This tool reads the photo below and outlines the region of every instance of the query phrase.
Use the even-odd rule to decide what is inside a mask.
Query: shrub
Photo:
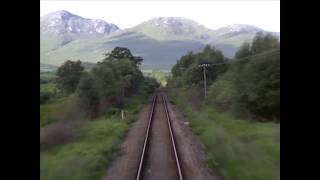
[[[232,103],[236,92],[231,81],[224,80],[222,79],[218,79],[213,85],[209,87],[208,96],[209,102],[213,104],[220,110],[225,110],[230,109],[230,107]]]
[[[72,139],[75,135],[75,130],[70,126],[64,123],[55,123],[50,125],[49,125],[46,127],[41,129],[40,136],[40,146],[44,148],[49,148],[66,143],[67,142]]]
[[[40,79],[40,84],[44,84],[49,83],[49,81],[45,79],[41,78]]]
[[[41,92],[40,90],[40,104],[43,104],[47,102],[51,99],[52,95],[52,93],[48,92]]]

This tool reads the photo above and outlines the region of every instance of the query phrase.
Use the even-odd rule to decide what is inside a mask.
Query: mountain
[[[143,34],[154,39],[161,40],[186,40],[207,41],[210,36],[210,32],[211,30],[196,22],[195,21],[180,17],[166,17],[168,18],[160,17],[156,17],[158,18],[153,18],[138,25],[132,28],[128,29],[128,31],[138,32]]]
[[[162,42],[137,33],[129,33],[127,34],[122,34],[121,36],[100,38],[96,38],[88,40],[86,39],[76,40],[58,49],[47,54],[49,58],[45,60],[47,63],[54,64],[59,64],[63,63],[67,59],[77,60],[79,59],[83,61],[95,62],[99,61],[103,59],[105,53],[112,50],[116,46],[124,47],[128,47],[134,55],[143,57],[142,69],[170,69],[175,62],[177,60],[190,49],[196,51],[201,51],[205,45],[199,42],[186,40],[182,41],[168,41]]]
[[[274,32],[269,32],[255,26],[243,24],[234,24],[227,26],[214,30],[210,35],[214,37],[214,40],[210,44],[221,43],[231,44],[238,47],[244,42],[247,41],[251,41],[258,32],[266,32],[274,34]]]
[[[117,46],[121,46],[128,47],[134,55],[142,56],[144,60],[141,67],[143,69],[170,69],[180,57],[190,51],[196,52],[201,51],[206,44],[214,45],[218,49],[222,50],[226,57],[233,57],[235,53],[241,44],[246,41],[251,41],[257,32],[267,32],[262,29],[251,25],[236,24],[213,30],[210,29],[192,20],[180,17],[156,17],[130,28],[121,30],[116,25],[100,20],[96,20],[86,19],[70,13],[66,11],[57,11],[49,14],[40,18],[41,42],[41,62],[49,64],[60,65],[66,60],[80,60],[88,62],[96,62],[103,59],[104,54]],[[280,33],[270,32],[272,33],[280,37]]]
[[[44,34],[63,35],[70,35],[74,36],[85,35],[83,36],[92,35],[102,35],[109,34],[119,29],[116,25],[109,23],[99,19],[88,19],[75,15],[63,10],[64,11],[59,11],[53,12],[40,18],[40,32]]]
[[[56,49],[62,46],[67,44],[76,39],[83,38],[100,37],[111,33],[120,29],[115,25],[104,21],[99,19],[87,19],[73,14],[67,11],[63,10],[59,11],[53,12],[47,15],[40,17],[40,37],[42,52],[44,52]]]

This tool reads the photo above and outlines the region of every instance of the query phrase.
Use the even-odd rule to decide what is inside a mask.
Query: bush
[[[230,107],[234,100],[236,91],[235,90],[233,86],[234,86],[232,82],[227,80],[219,79],[214,84],[210,86],[208,92],[208,96],[209,102],[215,105],[218,109],[223,111],[232,108]]]
[[[87,126],[79,133],[81,135],[71,142],[47,151],[42,151],[40,154],[40,178],[46,180],[87,180],[100,179],[105,172],[105,169],[111,162],[115,154],[119,150],[122,141],[129,127],[126,121],[121,121],[110,119],[98,119],[88,122]]]
[[[40,104],[43,104],[47,102],[51,99],[52,95],[52,93],[48,92],[41,92],[40,90]]]
[[[119,108],[111,107],[106,113],[106,117],[107,117],[115,115],[119,115],[121,110]]]
[[[147,77],[145,77],[144,81],[140,84],[143,84],[140,86],[142,86],[141,88],[143,92],[143,93],[148,94],[152,93],[154,90],[154,89],[159,87],[160,85],[156,80],[155,78]]]
[[[75,135],[75,133],[74,129],[70,126],[64,123],[56,123],[49,125],[46,127],[41,129],[40,136],[40,146],[43,148],[49,148],[66,143],[67,142],[72,139]]]
[[[41,78],[40,79],[40,84],[44,84],[49,83],[49,81],[45,79]]]

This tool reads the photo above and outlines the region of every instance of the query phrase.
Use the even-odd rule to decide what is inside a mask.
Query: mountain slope
[[[232,58],[237,49],[243,42],[252,40],[256,33],[264,30],[254,26],[237,24],[214,30],[209,29],[202,25],[194,21],[179,17],[160,17],[151,19],[131,28],[120,30],[117,26],[101,20],[96,20],[86,19],[70,13],[66,11],[57,11],[40,18],[41,57],[40,61],[49,64],[59,65],[66,60],[80,60],[90,62],[96,62],[103,59],[103,55],[117,46],[122,46],[127,47],[132,51],[134,55],[142,56],[144,60],[142,64],[142,69],[170,69],[180,57],[189,51],[199,51],[207,44],[213,45],[222,50],[225,56]]]
[[[119,29],[116,25],[97,19],[87,19],[73,14],[67,11],[61,10],[63,11],[56,11],[44,16],[40,17],[40,34],[41,52],[45,52],[56,49],[66,44],[67,44],[76,39],[92,37],[100,37],[109,34],[118,30]]]
[[[207,41],[210,36],[210,30],[195,21],[180,17],[166,17],[168,18],[161,17],[153,18],[138,25],[128,30],[131,31],[142,33],[145,35],[158,40],[188,40]]]
[[[211,36],[215,38],[214,39],[211,43],[213,44],[218,43],[222,43],[231,44],[238,47],[244,42],[246,41],[250,42],[258,32],[263,32],[272,33],[278,37],[281,36],[274,32],[269,32],[255,26],[243,24],[233,24],[228,26],[217,29],[211,32]]]
[[[138,33],[129,33],[127,34],[123,34],[119,37],[108,38],[83,39],[74,41],[54,51],[51,51],[48,55],[49,57],[46,62],[50,64],[59,64],[63,63],[67,59],[79,60],[90,62],[96,62],[102,60],[106,52],[111,51],[114,47],[118,46],[127,47],[131,50],[134,55],[138,56],[142,56],[144,60],[142,64],[142,69],[170,69],[177,59],[181,56],[188,52],[189,48],[195,51],[200,51],[205,45],[196,41],[186,41],[188,40],[181,41],[177,40],[164,42],[153,39]]]
[[[102,35],[109,34],[119,29],[116,25],[109,23],[99,19],[88,19],[69,13],[71,12],[63,11],[56,11],[44,16],[40,18],[40,32],[44,34],[67,35],[77,35],[75,36],[82,35]]]

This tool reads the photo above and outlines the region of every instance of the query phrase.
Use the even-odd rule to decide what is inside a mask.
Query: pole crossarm
[[[208,63],[204,63],[199,65],[198,66],[198,67],[203,68],[203,72],[204,86],[204,96],[206,100],[207,96],[207,92],[206,81],[206,67],[215,66],[224,64],[228,64],[226,63],[218,63],[212,64]]]

